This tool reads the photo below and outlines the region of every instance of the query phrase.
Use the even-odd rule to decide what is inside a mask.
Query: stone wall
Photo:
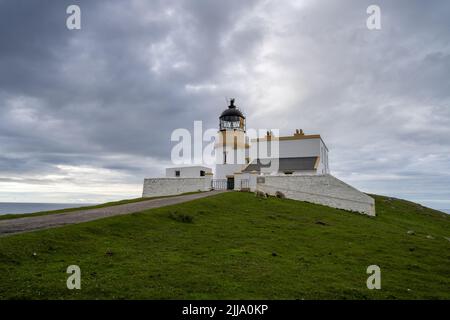
[[[372,216],[375,216],[375,204],[374,199],[329,174],[323,175],[297,176],[266,176],[258,178],[257,189],[271,195],[275,195],[277,191],[282,192],[287,198],[319,204],[341,209],[358,212]]]
[[[152,178],[144,179],[143,192],[143,197],[148,197],[163,196],[180,194],[188,192],[205,191],[209,191],[211,188],[211,179],[212,175],[208,175],[204,177],[194,178]]]

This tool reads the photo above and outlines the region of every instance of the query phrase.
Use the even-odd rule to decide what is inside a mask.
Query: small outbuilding
[[[186,166],[184,167],[176,167],[166,168],[166,178],[194,178],[203,177],[207,175],[211,175],[212,173],[212,169],[204,166]]]

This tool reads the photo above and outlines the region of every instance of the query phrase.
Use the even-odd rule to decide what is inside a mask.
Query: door
[[[231,177],[227,178],[227,190],[233,190],[234,188],[234,177]]]

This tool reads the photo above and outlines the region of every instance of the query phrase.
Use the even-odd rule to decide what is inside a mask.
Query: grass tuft
[[[192,216],[184,214],[179,214],[175,211],[176,212],[170,212],[168,216],[169,216],[169,218],[175,221],[181,222],[184,223],[193,223],[194,218]]]

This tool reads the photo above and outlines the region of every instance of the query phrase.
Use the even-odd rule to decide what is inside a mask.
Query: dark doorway
[[[234,188],[234,177],[228,177],[227,180],[227,190],[233,190]]]

